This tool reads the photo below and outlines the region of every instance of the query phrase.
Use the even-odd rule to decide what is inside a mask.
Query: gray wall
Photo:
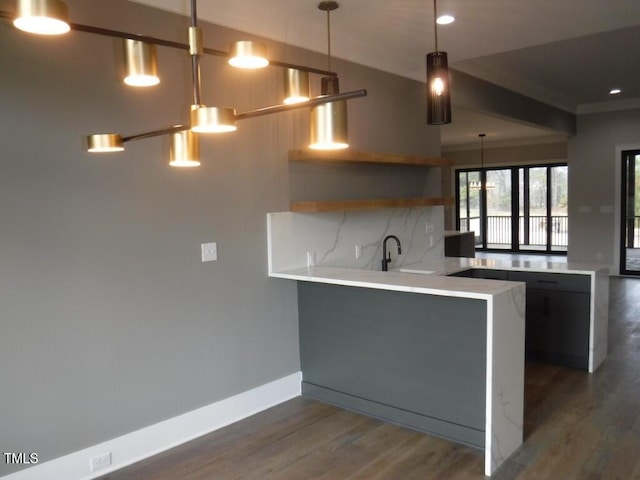
[[[578,135],[569,141],[569,225],[570,231],[568,257],[570,261],[597,262],[609,265],[613,274],[618,271],[619,234],[620,222],[619,214],[620,178],[620,164],[619,149],[632,146],[640,148],[640,109],[580,115],[578,119]]]
[[[0,444],[2,451],[39,452],[41,462],[93,445],[299,371],[296,292],[294,283],[266,278],[266,212],[288,210],[290,181],[286,150],[306,145],[308,122],[306,110],[240,122],[238,133],[202,138],[202,168],[178,171],[167,166],[168,140],[158,138],[129,143],[126,152],[110,155],[85,154],[82,140],[85,134],[115,131],[132,134],[187,121],[190,92],[189,59],[185,52],[159,48],[162,83],[155,90],[135,91],[120,84],[118,76],[120,46],[117,40],[78,33],[61,38],[45,39],[15,32],[8,24],[0,30],[0,92],[2,107],[0,174]],[[440,129],[423,125],[423,86],[385,73],[337,61],[343,90],[368,88],[370,96],[349,103],[351,144],[360,149],[438,155]],[[212,105],[233,106],[242,111],[281,102],[281,71],[276,68],[250,73],[233,71],[219,58],[207,57],[203,64],[204,101]],[[185,41],[188,19],[120,0],[68,1],[73,21]],[[275,44],[273,58],[324,67],[324,57]],[[245,37],[231,31],[206,25],[205,46],[224,49],[229,41]],[[219,261],[205,264],[200,262],[200,243],[217,241]],[[0,476],[17,468],[0,465]],[[424,170],[425,185],[433,182]]]

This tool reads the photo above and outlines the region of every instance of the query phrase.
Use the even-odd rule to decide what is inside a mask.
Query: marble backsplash
[[[392,239],[387,243],[392,259],[389,269],[444,258],[444,207],[426,207],[304,214],[288,212],[267,213],[269,272],[278,272],[315,265],[377,270],[381,268],[382,252],[382,241],[388,235],[395,235],[401,240],[402,254],[398,256],[395,243]],[[360,249],[361,257],[356,259],[356,246]]]

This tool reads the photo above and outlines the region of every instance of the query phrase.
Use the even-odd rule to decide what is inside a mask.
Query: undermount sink
[[[430,270],[415,269],[407,268],[399,268],[398,271],[403,273],[420,274],[428,275],[429,274],[433,274],[437,272]]]

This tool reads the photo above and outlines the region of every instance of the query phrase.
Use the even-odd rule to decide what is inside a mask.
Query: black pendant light
[[[450,83],[448,66],[447,53],[438,51],[437,24],[437,15],[436,0],[434,0],[434,22],[435,44],[435,51],[426,55],[426,63],[427,103],[427,124],[432,125],[451,124],[451,112]]]

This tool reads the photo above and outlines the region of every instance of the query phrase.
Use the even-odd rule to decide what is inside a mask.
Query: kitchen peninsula
[[[490,475],[522,444],[525,338],[525,281],[492,280],[450,276],[466,270],[496,267],[475,259],[443,259],[442,206],[363,212],[337,212],[317,214],[279,213],[268,214],[269,276],[297,281],[303,394],[482,449],[485,453],[485,474]],[[382,239],[389,234],[397,235],[402,243],[402,255],[393,257],[388,272],[379,271]],[[593,276],[595,286],[596,273],[582,270],[581,274]],[[603,353],[599,349],[594,368]]]

